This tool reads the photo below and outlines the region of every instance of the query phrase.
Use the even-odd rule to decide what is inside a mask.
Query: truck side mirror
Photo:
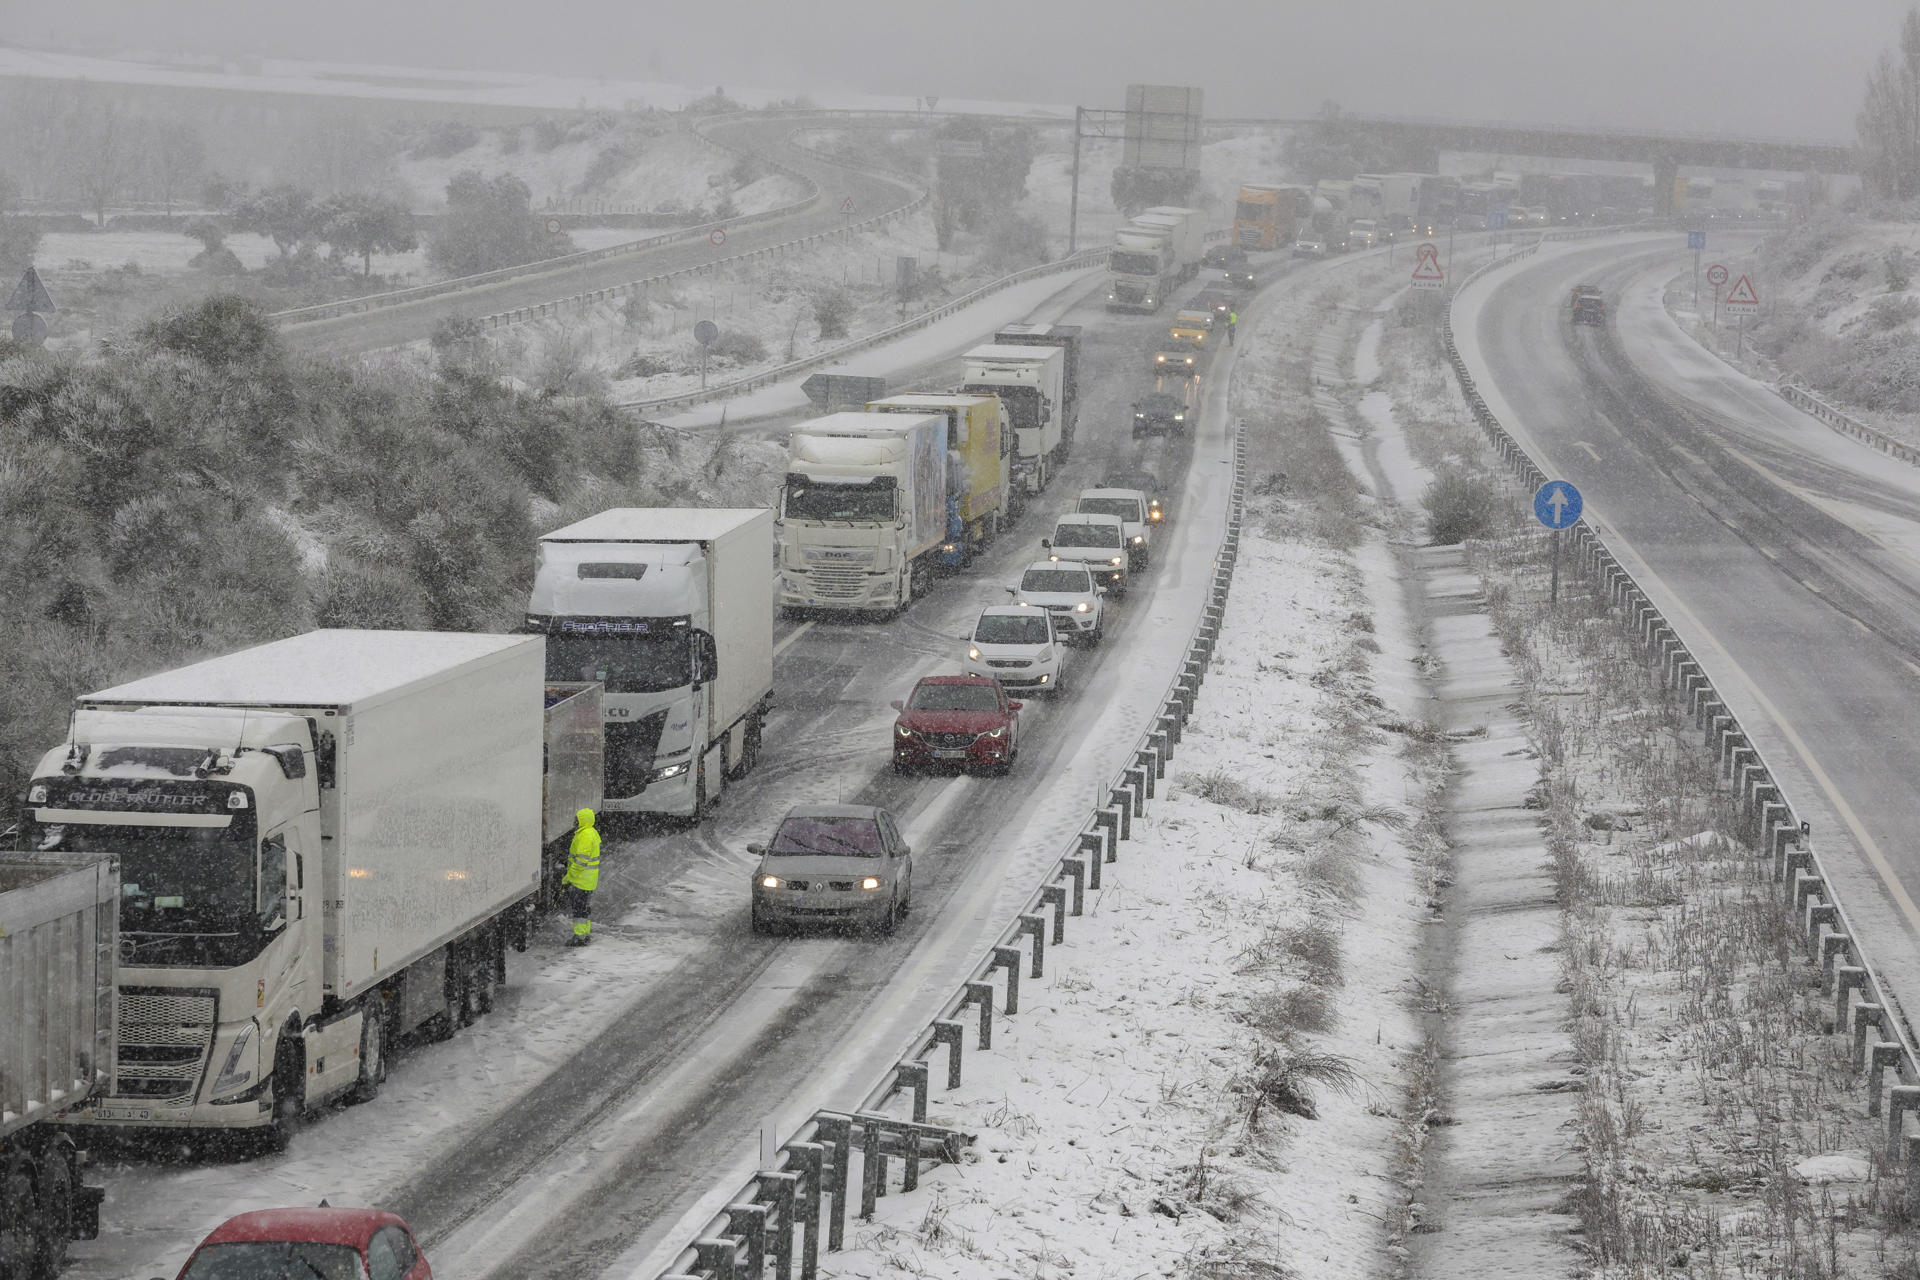
[[[714,637],[706,631],[695,631],[693,635],[694,652],[693,657],[692,684],[698,685],[709,682],[717,676],[717,651]]]

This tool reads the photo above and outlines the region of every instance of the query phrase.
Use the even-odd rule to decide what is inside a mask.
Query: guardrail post
[[[1105,829],[1096,824],[1089,830],[1084,830],[1080,833],[1077,852],[1087,858],[1088,886],[1097,891],[1102,887],[1102,865],[1107,859]]]
[[[1155,731],[1170,747],[1180,742],[1182,726],[1182,719],[1175,711],[1162,712],[1155,722]],[[1169,749],[1165,754],[1169,759],[1172,753]],[[1168,706],[1176,706],[1178,704],[1170,702]]]
[[[1157,750],[1151,745],[1136,752],[1135,759],[1137,768],[1141,776],[1140,781],[1145,797],[1152,800],[1156,794],[1156,781],[1161,775],[1162,768]]]
[[[979,1008],[978,1047],[984,1050],[991,1048],[992,1032],[992,1015],[994,988],[990,982],[969,981],[964,984],[965,994],[959,1006],[959,1012],[963,1012],[969,1004],[977,1004]],[[950,1054],[950,1064],[957,1064],[957,1054]],[[957,1087],[957,1077],[948,1087]]]
[[[995,945],[992,950],[992,962],[989,973],[995,968],[1004,968],[1007,975],[1006,991],[1003,1003],[1005,1015],[1012,1016],[1018,1013],[1020,970],[1025,957],[1020,947]]]
[[[1117,860],[1117,844],[1120,837],[1121,823],[1121,812],[1113,806],[1106,806],[1095,811],[1092,816],[1094,824],[1103,832],[1105,844],[1105,861],[1112,862]]]
[[[1110,789],[1107,808],[1115,812],[1117,821],[1115,835],[1117,841],[1131,840],[1131,820],[1134,810],[1134,803],[1130,785],[1122,785]]]
[[[1044,957],[1046,945],[1046,923],[1043,916],[1023,913],[1018,919],[1016,936],[1031,935],[1034,941],[1030,976],[1035,979],[1042,978],[1044,970]]]
[[[796,1219],[796,1204],[799,1175],[788,1171],[761,1171],[756,1176],[762,1195],[767,1198],[772,1223],[778,1224],[771,1228],[768,1240],[774,1262],[775,1280],[792,1280],[793,1246],[793,1230]]]
[[[1883,1104],[1885,1071],[1890,1067],[1898,1069],[1902,1055],[1902,1046],[1897,1042],[1882,1041],[1872,1046],[1868,1063],[1868,1115],[1873,1118],[1882,1114]]]
[[[930,1068],[923,1060],[897,1063],[896,1070],[896,1087],[904,1086],[911,1088],[913,1096],[912,1117],[916,1123],[925,1123],[927,1117]]]
[[[859,1113],[856,1118],[861,1128],[862,1171],[860,1217],[862,1221],[871,1221],[877,1206],[877,1198],[884,1194],[884,1184],[886,1173],[886,1155],[881,1151],[882,1123],[885,1118],[873,1113]]]
[[[1123,775],[1132,793],[1134,816],[1144,816],[1145,808],[1145,799],[1150,792],[1149,773],[1145,767],[1137,765],[1124,770]]]
[[[1153,758],[1154,776],[1160,779],[1165,778],[1166,764],[1168,756],[1168,741],[1165,733],[1157,728],[1148,738],[1149,746],[1148,751]]]
[[[948,1078],[947,1089],[958,1089],[962,1081],[962,1064],[964,1029],[961,1023],[951,1020],[937,1020],[932,1024],[931,1037],[933,1045],[948,1045]]]
[[[798,1215],[802,1229],[800,1280],[817,1280],[820,1233],[823,1205],[826,1148],[819,1142],[794,1142],[785,1147],[798,1166],[801,1179]]]
[[[1887,1115],[1889,1142],[1888,1154],[1890,1159],[1897,1160],[1904,1154],[1904,1145],[1901,1141],[1905,1116],[1908,1111],[1920,1110],[1920,1086],[1896,1085],[1888,1090]]]
[[[1062,870],[1071,880],[1071,904],[1070,913],[1077,917],[1084,915],[1084,898],[1088,864],[1082,858],[1072,857],[1062,860]]]
[[[741,1263],[741,1271],[752,1280],[759,1280],[764,1274],[767,1250],[768,1206],[755,1203],[737,1203],[727,1207],[728,1229],[744,1242],[745,1256]]]
[[[1852,993],[1856,990],[1865,991],[1868,977],[1866,968],[1855,965],[1839,964],[1834,967],[1832,975],[1832,986],[1835,996],[1833,1027],[1838,1034],[1847,1034],[1849,1030],[1847,1012],[1851,1003]]]
[[[1045,907],[1052,906],[1052,942],[1056,945],[1064,943],[1064,924],[1067,908],[1067,892],[1064,886],[1055,883],[1042,886],[1039,897],[1041,905]]]
[[[826,1193],[831,1197],[832,1205],[828,1219],[827,1248],[830,1253],[843,1249],[848,1181],[850,1174],[851,1136],[852,1118],[843,1114],[822,1112],[816,1118],[816,1129],[828,1154],[828,1166],[825,1171]]]
[[[736,1280],[736,1267],[738,1242],[732,1239],[704,1238],[696,1241],[694,1245],[698,1267],[710,1273],[714,1280]]]

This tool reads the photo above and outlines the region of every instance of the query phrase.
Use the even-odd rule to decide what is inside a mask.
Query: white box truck
[[[1108,291],[1106,303],[1107,310],[1157,311],[1178,285],[1180,278],[1173,255],[1171,230],[1163,225],[1143,225],[1131,222],[1116,229],[1108,261]]]
[[[1170,206],[1155,206],[1146,210],[1132,220],[1133,225],[1147,227],[1164,226],[1168,231],[1174,271],[1179,280],[1191,279],[1197,274],[1205,252],[1205,230],[1203,214],[1198,209]]]
[[[380,1087],[394,1038],[425,1026],[445,1036],[488,1009],[510,945],[525,946],[542,867],[543,646],[538,637],[323,629],[144,678],[78,698],[67,744],[46,754],[31,779],[22,812],[21,848],[116,856],[121,874],[116,1081],[67,1117],[70,1124],[253,1132],[282,1147],[304,1112],[337,1097],[369,1098]]]
[[[64,1262],[69,1241],[96,1237],[102,1191],[81,1184],[78,1147],[70,1133],[55,1123],[64,1110],[81,1104],[98,1089],[109,1089],[115,1061],[115,969],[120,883],[115,861],[95,855],[0,853],[0,1230],[10,1233],[12,1259],[0,1259],[0,1274],[52,1278]]]
[[[761,508],[620,508],[602,512],[542,536],[526,618],[526,629],[547,635],[546,674],[550,680],[584,680],[601,684],[605,730],[604,809],[612,812],[658,814],[698,822],[729,781],[744,778],[757,763],[773,695],[773,511]]]
[[[1015,485],[1029,495],[1041,493],[1064,460],[1066,446],[1063,431],[1066,402],[1065,380],[1066,352],[1058,346],[987,344],[965,352],[962,392],[998,395],[1005,405],[1016,436]]]
[[[949,530],[947,501],[963,462],[949,458],[950,422],[947,413],[929,412],[836,413],[800,424],[792,430],[778,529],[780,603],[787,611],[820,610],[897,614],[929,589]]]

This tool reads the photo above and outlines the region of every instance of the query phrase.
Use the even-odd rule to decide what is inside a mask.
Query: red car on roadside
[[[997,680],[979,674],[923,677],[906,700],[894,700],[891,705],[900,712],[893,727],[893,767],[897,773],[940,766],[974,769],[1005,775],[1018,755],[1018,721],[1023,702],[1011,700]]]
[[[324,1207],[257,1210],[233,1217],[207,1235],[179,1273],[178,1280],[431,1280],[431,1270],[404,1220],[384,1210]]]

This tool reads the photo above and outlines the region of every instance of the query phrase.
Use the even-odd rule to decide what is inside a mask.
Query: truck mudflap
[[[91,1240],[98,1238],[100,1226],[100,1209],[106,1195],[103,1188],[79,1184],[73,1191],[72,1214],[72,1239]]]

